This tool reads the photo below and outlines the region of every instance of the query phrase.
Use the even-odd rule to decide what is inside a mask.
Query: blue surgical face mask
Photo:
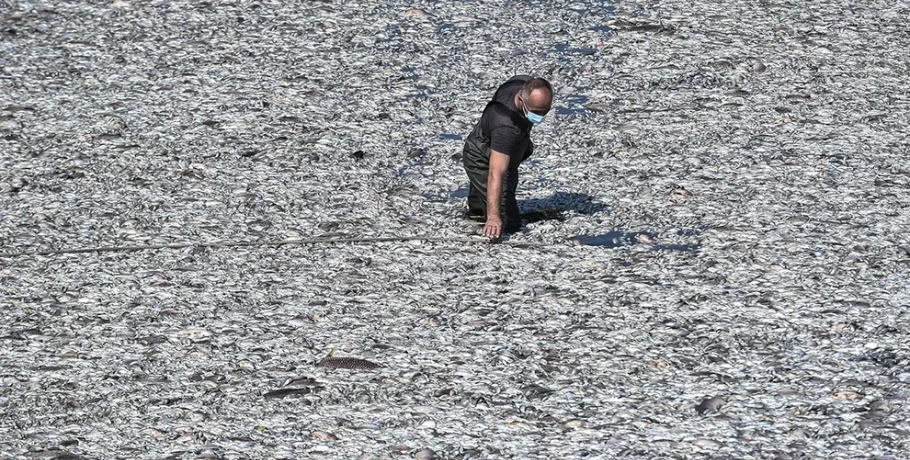
[[[537,125],[542,124],[545,120],[545,116],[543,116],[536,114],[532,112],[529,112],[526,114],[528,119],[532,124]]]
[[[545,120],[545,116],[544,116],[528,111],[523,98],[520,98],[521,103],[523,112],[527,118],[532,124],[537,125],[542,124]]]

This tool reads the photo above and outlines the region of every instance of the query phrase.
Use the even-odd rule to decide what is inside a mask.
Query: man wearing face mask
[[[468,213],[477,216],[486,216],[486,221],[482,234],[487,237],[498,238],[503,234],[517,231],[520,226],[519,211],[515,195],[518,183],[518,166],[533,153],[533,145],[530,139],[531,128],[542,123],[552,104],[553,92],[551,84],[544,79],[521,75],[510,79],[498,88],[492,99],[486,106],[480,120],[466,140],[463,152],[463,161],[470,183],[468,202]]]

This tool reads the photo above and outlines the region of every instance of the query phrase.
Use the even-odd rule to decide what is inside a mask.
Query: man
[[[533,145],[530,140],[531,127],[543,122],[552,105],[553,93],[551,84],[544,79],[521,75],[512,78],[499,87],[483,112],[482,117],[466,140],[463,152],[463,163],[470,182],[468,201],[468,214],[487,217],[482,233],[485,237],[498,238],[503,234],[517,231],[520,226],[519,210],[515,196],[518,183],[518,166],[533,153]]]

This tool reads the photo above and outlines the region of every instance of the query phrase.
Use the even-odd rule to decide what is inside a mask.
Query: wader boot
[[[482,131],[481,124],[477,123],[474,129],[466,139],[463,151],[463,163],[470,182],[468,200],[468,214],[486,217],[487,205],[487,184],[489,172],[489,159],[491,154],[490,139]],[[529,139],[525,154],[517,161],[511,161],[503,185],[503,195],[501,205],[501,215],[504,233],[513,233],[519,230],[521,223],[516,197],[519,176],[517,167],[532,154],[533,146]]]

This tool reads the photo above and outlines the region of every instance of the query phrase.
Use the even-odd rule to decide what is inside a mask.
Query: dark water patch
[[[463,139],[462,135],[453,133],[441,133],[439,138],[446,140],[455,140],[460,141]]]
[[[461,214],[464,219],[479,223],[485,223],[486,219],[485,215],[481,213],[472,212],[468,210],[466,210]]]
[[[415,68],[406,66],[401,69],[403,74],[406,76],[404,77],[414,80],[416,80],[420,77],[417,73]]]
[[[635,245],[639,240],[646,239],[652,240],[656,238],[655,234],[644,232],[630,232],[613,231],[598,235],[581,235],[570,238],[584,245],[605,247],[612,248]]]
[[[565,221],[566,219],[565,213],[561,210],[555,209],[544,209],[542,210],[528,212],[521,214],[520,218],[528,224],[544,221],[552,220],[559,221]]]
[[[571,116],[582,115],[586,113],[589,100],[587,96],[579,94],[573,94],[565,96],[557,96],[556,100],[560,103],[555,107],[557,115]]]
[[[376,35],[376,39],[374,43],[373,48],[378,51],[389,51],[404,52],[412,48],[413,44],[404,39],[404,34],[398,23],[391,23],[386,26],[384,33],[380,33]]]
[[[584,215],[589,215],[608,210],[610,207],[606,204],[594,202],[592,196],[586,194],[570,192],[556,192],[551,196],[546,198],[528,199],[519,201],[520,208],[530,210],[528,211],[547,209],[565,211],[570,211]]]
[[[657,239],[658,235],[653,233],[645,232],[633,232],[611,231],[606,233],[597,235],[581,235],[571,238],[581,244],[591,246],[598,246],[608,248],[612,248],[635,245],[636,244],[649,244]],[[652,244],[651,249],[655,251],[671,251],[692,252],[701,249],[699,244],[661,244]]]
[[[454,24],[450,23],[443,23],[438,26],[436,30],[437,34],[443,34],[451,31],[454,30]]]
[[[415,85],[416,92],[407,96],[415,99],[427,99],[429,96],[427,91],[427,87],[424,85]]]
[[[675,233],[679,236],[687,237],[700,236],[705,229],[711,228],[707,226],[703,225],[698,228],[689,228],[677,229]]]
[[[595,48],[577,47],[571,47],[567,44],[558,44],[554,46],[558,52],[570,54],[593,55],[599,51]]]
[[[410,81],[415,82],[413,89],[405,94],[397,96],[397,100],[402,101],[407,101],[415,99],[427,99],[429,96],[429,91],[426,85],[415,83],[420,80],[420,75],[414,67],[404,66],[400,70],[400,74],[397,78],[398,81]]]
[[[469,187],[470,186],[466,185],[448,193],[449,198],[454,200],[455,199],[463,199],[468,197],[469,193]]]
[[[611,28],[607,25],[597,25],[599,26],[594,26],[589,28],[589,30],[600,32],[607,34],[611,34]]]

